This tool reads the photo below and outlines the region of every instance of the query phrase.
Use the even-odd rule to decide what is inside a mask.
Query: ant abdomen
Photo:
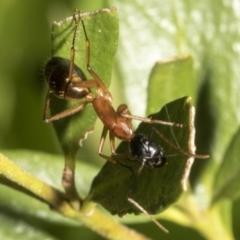
[[[66,99],[67,100],[78,99],[83,98],[88,94],[90,90],[86,87],[86,88],[82,87],[82,81],[88,80],[86,78],[86,77],[81,69],[75,64],[73,66],[72,74],[69,79],[70,60],[64,58],[58,57],[54,57],[48,61],[45,67],[45,79],[50,89],[57,97]]]
[[[152,168],[159,168],[165,165],[167,161],[167,160],[163,152],[163,149],[157,144],[151,140],[151,138],[146,136],[142,134],[136,134],[130,141],[129,145],[130,151],[131,156],[142,164],[144,161],[144,164]]]

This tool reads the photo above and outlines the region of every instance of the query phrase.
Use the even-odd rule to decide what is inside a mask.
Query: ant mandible
[[[147,165],[154,168],[165,165],[166,161],[162,148],[152,140],[152,133],[147,136],[140,134],[135,134],[132,128],[131,120],[133,119],[148,123],[154,123],[172,126],[182,127],[182,124],[180,124],[136,116],[131,114],[126,104],[122,104],[115,110],[112,105],[112,96],[108,89],[102,80],[94,71],[90,65],[90,42],[88,38],[84,22],[81,16],[81,12],[75,9],[73,16],[73,20],[75,24],[70,55],[70,60],[57,56],[48,61],[45,68],[45,78],[49,89],[46,97],[44,109],[44,114],[43,118],[46,123],[64,118],[82,110],[87,104],[91,103],[97,115],[101,120],[104,126],[103,129],[98,150],[98,154],[105,159],[114,163],[119,162],[113,158],[117,155],[115,151],[115,137],[121,140],[130,141],[130,155],[144,165]],[[78,28],[80,22],[81,22],[86,44],[86,67],[93,79],[88,80],[81,69],[74,63],[75,55],[75,41]],[[59,98],[67,100],[75,100],[84,99],[84,101],[64,111],[49,117],[47,115],[50,102],[50,94],[53,94]],[[110,146],[113,157],[106,156],[102,152],[105,140],[108,132],[109,132]],[[191,154],[181,149],[170,142],[171,146],[186,155],[198,158],[205,158],[207,156]],[[155,129],[153,128],[163,140],[169,142],[166,138]],[[96,94],[92,93],[90,88],[96,88]]]

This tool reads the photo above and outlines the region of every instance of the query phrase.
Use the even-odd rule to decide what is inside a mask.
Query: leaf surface
[[[176,201],[180,196],[186,186],[186,178],[193,160],[187,156],[183,155],[163,141],[158,135],[154,133],[154,140],[163,148],[168,161],[167,165],[161,168],[156,169],[152,169],[145,166],[138,178],[131,197],[136,201],[146,210],[151,214],[155,214],[164,210]],[[122,215],[128,213],[139,213],[138,209],[128,202],[127,197],[129,191],[132,185],[134,178],[130,170],[117,164],[107,162],[99,173],[95,178],[92,184],[89,198],[94,201],[99,203],[109,211],[114,214]],[[165,137],[187,151],[194,151],[194,143],[193,145],[194,133],[193,123],[194,115],[194,110],[190,103],[190,98],[184,97],[165,105],[159,113],[150,115],[154,119],[159,119],[167,121],[170,119],[175,122],[184,124],[187,127],[181,128],[175,128],[158,124],[153,126],[159,130]],[[148,135],[154,124],[141,123],[136,132]],[[132,168],[135,174],[139,167],[139,162],[131,161],[127,157],[122,163]],[[128,142],[122,142],[117,150],[118,153],[128,154]]]

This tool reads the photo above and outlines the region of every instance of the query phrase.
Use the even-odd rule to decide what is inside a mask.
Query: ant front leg
[[[81,22],[83,31],[85,37],[86,47],[86,66],[88,71],[96,82],[97,86],[97,92],[98,96],[102,97],[110,102],[112,102],[112,96],[107,87],[101,78],[95,73],[90,65],[90,42],[87,33],[85,25],[83,20],[79,13],[79,18]]]
[[[75,43],[77,32],[78,29],[80,16],[81,12],[79,10],[75,9],[74,12],[73,16],[73,20],[75,25],[74,27],[74,31],[73,35],[72,44],[70,52],[70,63],[68,79],[69,81],[72,77],[73,70],[74,68],[75,52]],[[76,16],[76,15],[78,15],[77,19]]]

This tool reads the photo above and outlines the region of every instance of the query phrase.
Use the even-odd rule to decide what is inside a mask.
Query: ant
[[[91,103],[96,113],[104,125],[98,150],[99,155],[109,161],[116,163],[116,161],[111,157],[104,155],[102,151],[107,134],[109,131],[110,145],[112,154],[117,155],[115,152],[115,137],[121,140],[130,141],[130,151],[133,156],[141,162],[144,161],[145,164],[152,167],[160,167],[164,165],[166,161],[161,148],[151,140],[151,133],[149,137],[139,134],[134,133],[131,122],[133,119],[148,123],[157,123],[172,126],[183,127],[183,125],[176,123],[135,116],[130,113],[126,104],[122,104],[115,110],[112,105],[112,96],[108,89],[102,80],[94,71],[90,65],[90,42],[88,38],[84,22],[82,19],[80,11],[74,10],[73,19],[75,26],[70,54],[70,60],[59,57],[52,57],[52,59],[47,62],[45,69],[45,78],[49,87],[45,102],[43,118],[45,122],[49,122],[58,120],[64,118],[82,110],[87,104]],[[81,23],[86,43],[86,67],[93,79],[87,80],[82,70],[74,63],[75,51],[75,42],[79,21]],[[47,115],[50,102],[50,95],[52,93],[60,99],[71,100],[85,99],[84,101],[64,111],[49,117]],[[185,152],[184,150],[179,150],[188,155],[199,158],[203,158],[202,155],[197,155]],[[96,96],[91,90],[91,88],[96,88]]]
[[[207,158],[207,156],[189,153],[179,148],[169,141],[160,133],[154,127],[148,136],[134,133],[131,122],[133,119],[152,124],[154,123],[180,127],[184,125],[176,123],[135,116],[130,113],[126,104],[122,104],[115,110],[112,105],[112,96],[105,84],[99,76],[94,71],[90,65],[90,44],[84,22],[81,16],[81,12],[75,9],[73,16],[73,20],[75,25],[70,53],[70,60],[56,56],[51,58],[47,63],[45,69],[45,78],[49,88],[45,102],[43,118],[45,122],[52,122],[64,118],[82,110],[87,105],[91,103],[97,115],[104,125],[102,132],[98,149],[98,154],[105,159],[114,163],[119,163],[124,166],[117,159],[119,154],[115,153],[115,138],[126,141],[129,141],[130,155],[142,164],[138,171],[137,176],[139,175],[144,165],[154,168],[163,167],[166,163],[166,158],[161,147],[152,140],[152,136],[153,132],[157,132],[157,134],[173,147],[184,154],[190,156],[197,158]],[[79,23],[81,23],[86,45],[86,67],[93,79],[87,79],[82,70],[74,63],[75,55],[75,41]],[[64,111],[48,117],[48,110],[50,102],[50,95],[53,94],[60,99],[71,100],[85,99],[82,102]],[[110,145],[112,156],[104,155],[102,152],[106,137],[109,131]],[[93,88],[97,89],[95,94],[90,90]],[[128,198],[130,202],[135,200]]]

